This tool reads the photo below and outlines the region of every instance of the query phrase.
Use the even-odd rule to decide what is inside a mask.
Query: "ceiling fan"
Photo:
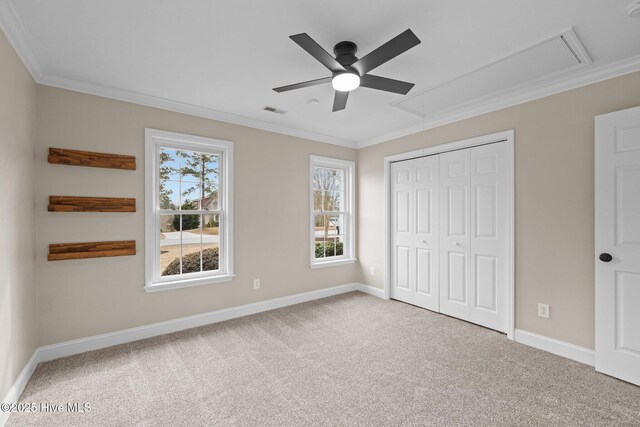
[[[277,93],[331,82],[335,92],[333,107],[333,112],[345,109],[349,92],[361,86],[406,95],[415,84],[368,74],[372,70],[417,45],[421,42],[412,31],[408,29],[360,59],[356,58],[357,45],[350,41],[343,41],[336,44],[334,48],[335,59],[307,34],[303,33],[290,36],[291,39],[310,54],[332,72],[332,76],[274,88]]]

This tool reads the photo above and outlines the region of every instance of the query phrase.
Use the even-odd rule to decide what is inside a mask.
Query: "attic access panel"
[[[591,60],[574,32],[570,30],[455,79],[420,92],[413,96],[404,98],[392,105],[422,117],[436,116],[498,95],[502,93],[588,65]]]

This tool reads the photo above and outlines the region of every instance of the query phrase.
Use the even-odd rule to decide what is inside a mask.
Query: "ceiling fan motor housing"
[[[346,67],[350,66],[359,59],[354,55],[357,51],[357,45],[350,41],[343,41],[336,44],[334,48],[334,52],[336,59],[341,65]]]

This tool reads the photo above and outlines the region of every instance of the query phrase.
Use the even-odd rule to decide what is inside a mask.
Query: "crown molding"
[[[634,72],[640,70],[640,55],[605,65],[585,68],[568,76],[550,78],[538,81],[533,87],[529,85],[504,92],[498,95],[483,99],[477,102],[472,102],[447,111],[430,118],[426,118],[422,123],[395,131],[367,140],[358,142],[355,148],[360,149],[389,141],[459,121],[524,103],[581,87]]]
[[[9,0],[0,0],[0,30],[4,32],[7,39],[35,81],[39,84],[132,103],[200,117],[257,129],[350,148],[356,148],[356,141],[339,138],[328,135],[281,126],[235,114],[195,105],[131,91],[104,86],[76,80],[64,78],[46,74],[29,44],[22,24]]]
[[[36,81],[40,84],[98,96],[181,113],[287,135],[356,149],[360,149],[466,119],[581,87],[640,70],[640,55],[602,66],[585,68],[568,76],[539,80],[533,85],[522,86],[487,98],[448,110],[417,125],[391,132],[369,140],[353,141],[307,131],[280,126],[234,114],[136,92],[42,74]]]
[[[609,64],[598,66],[592,64],[588,67],[561,77],[556,76],[538,81],[533,85],[522,86],[496,95],[450,109],[432,117],[424,119],[422,123],[395,131],[370,139],[355,141],[303,130],[286,127],[239,115],[150,95],[46,74],[27,41],[24,29],[9,0],[0,0],[0,27],[35,81],[40,84],[107,98],[166,110],[272,132],[355,149],[360,149],[456,122],[591,84],[640,70],[640,55]]]
[[[0,28],[4,33],[9,42],[14,49],[21,60],[36,82],[37,82],[43,77],[43,70],[34,53],[27,41],[25,32],[23,26],[11,4],[8,0],[0,0]]]
[[[146,94],[69,79],[53,76],[45,73],[37,82],[44,85],[69,90],[102,97],[176,112],[262,130],[351,148],[356,148],[356,142],[313,132],[290,128],[269,123],[235,114],[168,99]]]
[[[68,79],[53,76],[43,73],[40,78],[36,78],[36,82],[40,84],[151,107],[234,124],[330,144],[357,149],[364,148],[463,120],[592,84],[640,70],[640,55],[606,65],[586,68],[567,76],[551,78],[537,81],[534,86],[530,85],[522,86],[476,102],[472,102],[446,111],[417,125],[391,132],[369,140],[353,141],[322,134],[280,126],[230,113],[150,95]]]

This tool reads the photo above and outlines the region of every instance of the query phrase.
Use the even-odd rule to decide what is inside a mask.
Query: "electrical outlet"
[[[260,279],[254,279],[253,284],[253,289],[260,289],[261,283],[260,284]]]
[[[547,320],[550,316],[550,308],[548,304],[546,304],[538,303],[538,316],[543,318],[547,318]]]
[[[374,267],[370,267],[370,276],[375,276],[375,269]]]

